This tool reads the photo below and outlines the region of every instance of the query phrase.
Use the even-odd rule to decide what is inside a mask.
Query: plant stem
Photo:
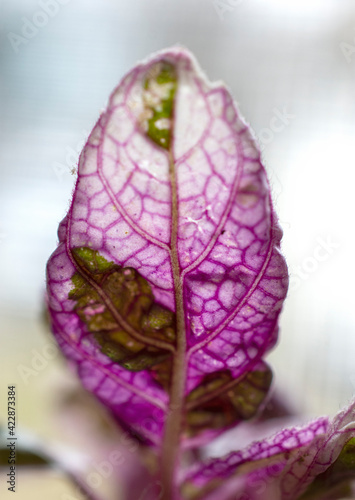
[[[171,258],[175,295],[176,319],[176,332],[177,330],[176,351],[173,360],[170,396],[169,413],[167,417],[162,448],[161,467],[163,492],[162,500],[174,500],[175,486],[175,472],[180,450],[180,438],[183,412],[186,372],[185,360],[186,352],[186,334],[182,284],[177,244],[178,230],[178,210],[177,187],[175,166],[172,154],[170,152],[169,159],[171,186],[172,208],[171,245]]]

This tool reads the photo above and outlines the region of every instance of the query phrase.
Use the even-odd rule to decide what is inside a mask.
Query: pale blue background
[[[274,116],[285,108],[293,117],[283,129],[275,133],[263,152],[273,188],[276,206],[284,231],[283,249],[290,266],[293,283],[282,317],[280,344],[271,357],[278,382],[299,410],[307,414],[334,412],[349,400],[355,390],[355,275],[354,198],[355,91],[355,4],[353,0],[252,0],[230,1],[232,6],[221,19],[212,0],[158,0],[104,1],[72,0],[60,6],[58,13],[47,21],[28,42],[19,44],[17,54],[10,42],[11,32],[20,35],[26,20],[39,20],[39,1],[1,0],[0,104],[0,305],[3,354],[2,377],[6,384],[10,362],[15,377],[17,359],[31,363],[31,345],[39,345],[45,333],[39,316],[43,306],[45,262],[56,245],[56,227],[67,211],[75,177],[70,173],[82,143],[104,106],[109,94],[124,74],[140,59],[161,48],[180,43],[192,50],[210,79],[222,79],[227,83],[239,104],[242,113],[258,135],[265,136]],[[319,239],[331,239],[335,244],[331,252],[318,252]],[[346,59],[343,51],[345,42],[354,49]],[[299,265],[303,278],[297,278]],[[39,375],[45,378],[47,368]]]

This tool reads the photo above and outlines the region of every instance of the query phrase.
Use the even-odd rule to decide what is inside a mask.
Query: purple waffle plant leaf
[[[351,492],[350,485],[355,479],[355,400],[349,407],[343,410],[331,421],[327,418],[320,418],[303,427],[284,429],[274,436],[252,444],[242,451],[233,452],[223,458],[211,459],[205,463],[197,465],[186,475],[182,489],[184,499],[191,500],[324,500],[344,497]]]
[[[130,71],[111,95],[107,109],[97,122],[80,156],[77,181],[69,213],[59,227],[59,244],[47,265],[48,303],[53,331],[63,352],[76,367],[83,384],[107,406],[122,424],[146,442],[162,448],[164,476],[176,477],[176,465],[180,447],[197,446],[227,428],[255,415],[263,404],[271,382],[271,371],[261,358],[277,341],[278,318],[288,286],[287,268],[279,249],[281,233],[272,205],[266,176],[255,141],[225,86],[207,81],[190,52],[180,48],[173,48],[156,54]]]

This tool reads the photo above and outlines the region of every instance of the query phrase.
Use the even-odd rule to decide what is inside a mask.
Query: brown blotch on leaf
[[[176,329],[174,313],[156,302],[149,283],[134,268],[124,268],[106,260],[98,252],[86,247],[79,247],[72,250],[78,269],[72,279],[74,286],[68,297],[76,302],[74,309],[100,347],[101,351],[116,363],[129,370],[138,371],[150,368],[171,356],[170,352],[155,345],[154,341],[162,341],[173,345],[175,341],[175,333]],[[134,335],[135,331],[140,335],[139,339]]]

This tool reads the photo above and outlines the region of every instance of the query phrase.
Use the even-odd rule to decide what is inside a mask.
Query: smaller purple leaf
[[[304,427],[283,430],[274,436],[252,444],[244,450],[232,453],[223,458],[213,459],[198,466],[186,476],[182,489],[183,497],[189,500],[270,500],[319,500],[327,498],[327,485],[335,490],[355,479],[355,401],[348,408],[340,412],[330,423],[328,418],[320,418]]]

